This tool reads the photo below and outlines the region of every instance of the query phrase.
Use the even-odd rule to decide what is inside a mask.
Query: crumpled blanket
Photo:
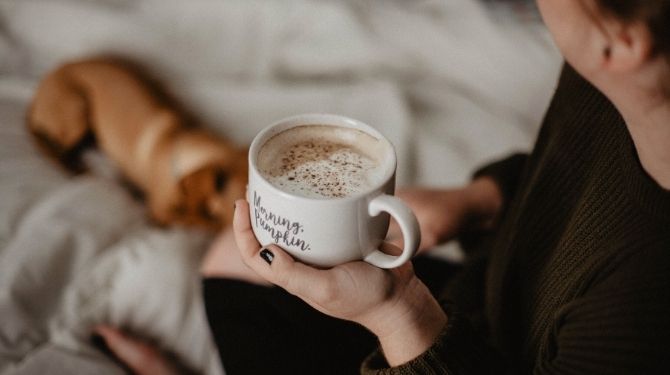
[[[511,151],[529,148],[554,86],[561,61],[538,21],[495,17],[477,0],[430,1],[200,0],[184,2],[153,0],[7,0],[0,2],[0,318],[0,374],[120,374],[119,367],[89,344],[90,327],[101,322],[116,325],[155,343],[200,373],[219,374],[223,372],[207,327],[199,287],[198,264],[211,238],[208,234],[182,228],[157,228],[147,221],[144,206],[127,191],[113,166],[96,150],[85,154],[93,173],[73,177],[48,160],[33,145],[23,123],[25,111],[40,76],[67,60],[94,54],[119,54],[144,64],[209,127],[244,145],[262,128],[281,117],[303,112],[332,112],[356,117],[378,128],[394,143],[399,159],[398,184],[418,183],[442,187],[465,182],[476,165]],[[441,253],[448,257],[458,257],[452,246]]]

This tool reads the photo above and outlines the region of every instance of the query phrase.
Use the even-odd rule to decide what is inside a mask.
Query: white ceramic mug
[[[280,120],[261,131],[254,139],[249,150],[249,175],[247,198],[250,205],[251,222],[254,233],[261,245],[276,244],[303,262],[321,267],[329,267],[356,260],[362,260],[381,268],[395,268],[410,260],[417,250],[420,242],[420,232],[416,218],[410,209],[397,198],[393,196],[395,184],[396,156],[392,145],[383,135],[373,128],[357,120],[337,115],[323,114],[304,114]],[[258,155],[265,143],[274,136],[291,128],[306,125],[325,125],[356,129],[366,133],[384,143],[385,155],[380,166],[384,177],[378,185],[360,193],[340,198],[318,199],[291,194],[275,187],[259,172]],[[390,213],[397,222],[404,236],[404,249],[400,255],[394,256],[381,252],[379,248],[388,230]]]

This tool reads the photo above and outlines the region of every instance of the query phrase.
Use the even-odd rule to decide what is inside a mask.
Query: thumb
[[[386,236],[385,241],[390,243],[396,246],[401,247],[403,246],[403,239],[401,230],[395,219],[391,218],[389,224],[389,228]]]

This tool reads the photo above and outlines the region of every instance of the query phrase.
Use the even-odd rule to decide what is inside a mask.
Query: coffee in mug
[[[264,144],[258,155],[258,167],[263,177],[276,187],[290,194],[319,199],[329,199],[346,197],[362,193],[381,183],[383,178],[383,160],[389,153],[386,143],[359,130],[336,126],[318,125],[305,125],[295,127],[275,135]]]
[[[247,197],[250,207],[252,229],[261,245],[276,244],[301,261],[320,267],[329,267],[355,260],[362,260],[382,268],[397,267],[409,260],[418,249],[420,234],[417,221],[410,209],[394,196],[396,160],[395,152],[389,141],[375,129],[359,121],[342,116],[323,114],[307,114],[284,119],[266,128],[255,137],[249,149],[249,179]],[[404,237],[404,250],[399,256],[387,255],[379,249],[388,229],[389,213],[397,220]]]

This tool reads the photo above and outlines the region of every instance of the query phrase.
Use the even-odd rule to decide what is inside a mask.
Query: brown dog
[[[79,169],[77,156],[87,138],[92,134],[97,144],[120,169],[129,180],[145,194],[152,217],[161,224],[177,223],[217,229],[231,222],[234,199],[243,197],[247,178],[246,151],[235,148],[231,143],[204,130],[190,127],[173,106],[160,99],[155,90],[126,65],[116,61],[100,59],[77,62],[64,65],[48,75],[40,84],[28,115],[28,127],[45,149],[73,169]]]

